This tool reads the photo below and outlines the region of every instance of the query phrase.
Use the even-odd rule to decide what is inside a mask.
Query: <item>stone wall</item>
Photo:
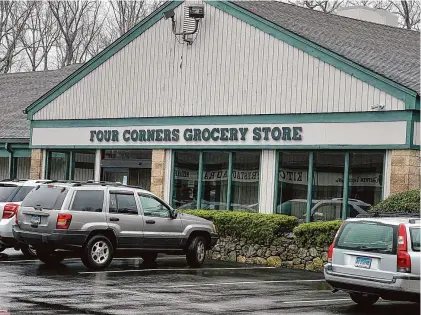
[[[164,194],[165,174],[165,150],[152,150],[152,158],[151,181],[151,186],[150,191],[162,199]]]
[[[391,172],[390,189],[391,194],[402,192],[413,189],[420,189],[420,150],[392,150]]]
[[[42,173],[43,153],[41,149],[33,149],[31,152],[31,158],[30,175],[30,179],[41,179],[43,174]]]
[[[324,265],[327,261],[327,257],[328,247],[324,248],[315,247],[313,248],[301,248],[297,243],[293,234],[291,233],[275,240],[272,244],[268,245],[249,244],[244,241],[230,237],[221,237],[216,245],[212,250],[208,252],[208,257],[215,260],[233,261],[234,262],[274,266],[279,266],[289,268],[304,269],[312,271],[322,271]]]

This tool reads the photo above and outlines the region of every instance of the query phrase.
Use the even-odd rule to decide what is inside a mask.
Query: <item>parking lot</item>
[[[155,266],[143,267],[141,259],[123,257],[115,259],[109,269],[99,272],[88,272],[77,258],[70,258],[64,261],[64,265],[56,269],[51,269],[36,261],[23,259],[19,252],[7,249],[0,257],[0,315],[4,310],[13,315],[24,314],[281,314],[395,314],[419,314],[419,308],[417,304],[380,301],[370,309],[361,310],[356,307],[346,294],[338,293],[332,294],[321,274],[297,270],[208,261],[202,269],[195,270],[187,267],[184,257],[160,257]]]

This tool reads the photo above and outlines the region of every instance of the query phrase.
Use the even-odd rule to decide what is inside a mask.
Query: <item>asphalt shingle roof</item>
[[[420,94],[420,32],[368,22],[313,10],[276,1],[233,1],[232,3],[304,38],[352,61],[378,74],[404,86]]]
[[[16,139],[29,140],[30,134],[29,122],[23,111],[26,107],[46,93],[64,79],[81,66],[83,64],[75,64],[57,70],[4,74],[0,75],[0,141],[7,139]]]

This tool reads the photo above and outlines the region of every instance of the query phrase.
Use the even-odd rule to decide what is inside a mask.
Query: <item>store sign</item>
[[[165,129],[161,128],[153,129],[127,129],[123,130],[113,129],[96,129],[90,130],[89,138],[91,142],[101,143],[114,142],[118,142],[122,141],[127,143],[140,142],[179,142],[181,137],[186,142],[231,142],[246,141],[251,138],[254,141],[298,141],[302,140],[303,128],[298,126],[288,127],[281,127],[258,126],[251,128],[247,127],[231,128],[221,128],[217,127],[201,128],[186,128],[182,129],[178,128],[170,129],[172,128]]]
[[[349,181],[349,185],[355,187],[382,187],[381,174],[373,173],[359,174],[350,174]],[[308,182],[308,172],[304,171],[288,169],[280,169],[278,175],[279,182],[289,184],[303,185],[307,186]],[[319,172],[314,172],[313,177],[314,186],[343,186],[343,174],[339,173]],[[232,181],[237,182],[259,182],[259,170],[236,170],[234,169],[232,173]],[[203,171],[203,175],[202,180],[206,182],[224,181],[228,180],[228,170],[216,170],[214,171]],[[190,170],[176,168],[174,171],[174,178],[180,180],[197,181],[198,176],[198,172]]]

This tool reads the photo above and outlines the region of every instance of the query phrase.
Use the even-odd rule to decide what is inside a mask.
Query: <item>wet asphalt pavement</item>
[[[419,304],[379,301],[371,309],[361,310],[343,293],[333,293],[323,279],[322,274],[298,270],[253,266],[231,263],[209,261],[200,269],[188,269],[184,257],[166,257],[158,258],[157,264],[151,267],[143,266],[141,259],[116,258],[106,271],[98,272],[88,272],[79,260],[71,258],[64,261],[61,267],[52,269],[35,260],[25,260],[19,251],[8,250],[0,255],[0,315],[7,314],[18,315],[47,314],[181,314],[307,314],[318,315],[341,314],[351,315],[362,314],[420,314]]]

